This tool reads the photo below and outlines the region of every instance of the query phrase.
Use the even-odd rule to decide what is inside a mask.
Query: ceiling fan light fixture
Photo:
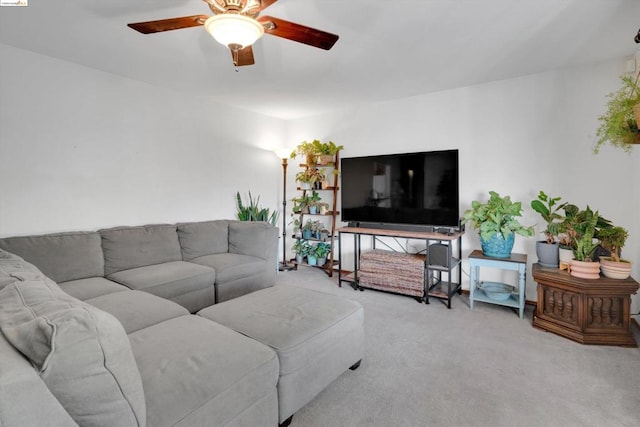
[[[264,35],[264,27],[255,19],[242,15],[229,13],[214,15],[208,18],[204,24],[205,28],[214,39],[223,45],[228,46],[232,45],[246,47],[251,45]]]

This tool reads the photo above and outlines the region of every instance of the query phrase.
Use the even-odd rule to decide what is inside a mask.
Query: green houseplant
[[[463,215],[463,223],[470,223],[479,233],[483,252],[485,256],[504,258],[510,257],[516,234],[526,237],[531,237],[534,233],[533,226],[523,226],[516,218],[522,216],[522,207],[521,202],[512,202],[509,196],[501,197],[496,191],[489,191],[490,198],[485,204],[478,201],[473,201],[470,209],[466,210]]]
[[[296,174],[295,178],[300,184],[300,188],[305,189],[309,189],[316,188],[321,182],[325,180],[325,175],[321,169],[313,168],[308,168],[302,171],[301,171]]]
[[[536,242],[536,252],[539,264],[545,267],[556,268],[559,266],[559,244],[556,240],[556,236],[558,236],[561,222],[564,218],[559,212],[567,203],[559,203],[562,198],[548,196],[544,191],[540,190],[536,199],[531,201],[531,208],[540,215],[546,224],[544,231],[545,240]]]
[[[598,118],[600,125],[597,131],[597,141],[594,149],[594,153],[598,153],[600,149],[604,144],[608,143],[617,148],[620,148],[629,153],[634,145],[639,142],[640,134],[638,127],[638,115],[634,115],[634,107],[637,109],[636,113],[640,112],[640,91],[637,86],[638,76],[634,79],[629,76],[620,76],[622,85],[618,91],[607,95],[609,99],[607,103],[607,112]]]
[[[632,264],[629,260],[620,259],[620,251],[624,246],[628,237],[628,232],[625,228],[618,226],[611,227],[602,229],[597,234],[600,246],[605,250],[609,252],[610,256],[600,256],[601,270],[606,277],[618,279],[626,279],[631,274]]]
[[[561,232],[565,234],[567,240],[570,242],[573,254],[573,259],[569,261],[570,267],[570,274],[577,277],[588,279],[598,279],[600,272],[600,263],[595,260],[595,253],[599,245],[597,239],[598,234],[603,230],[611,227],[610,221],[600,215],[598,211],[594,211],[588,206],[583,211],[573,204],[568,204],[564,207],[565,217],[560,226]]]
[[[273,213],[269,208],[262,208],[259,203],[260,197],[253,198],[250,191],[248,194],[248,203],[244,202],[243,201],[239,191],[236,194],[236,216],[241,221],[262,221],[267,222],[274,226],[275,226],[278,218],[278,211],[274,209]]]
[[[317,164],[320,157],[323,156],[328,156],[320,159],[322,164],[326,164],[332,161],[334,155],[345,148],[341,145],[337,145],[331,141],[325,143],[317,139],[310,142],[304,141],[295,148],[290,155],[290,159],[294,159],[298,155],[304,155],[306,160],[306,165],[311,166]]]
[[[317,258],[317,265],[322,266],[326,263],[328,254],[330,253],[331,249],[331,245],[327,243],[325,243],[319,242],[315,247],[315,254]]]

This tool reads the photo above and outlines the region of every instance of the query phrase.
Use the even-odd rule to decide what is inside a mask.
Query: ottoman
[[[277,387],[280,425],[288,425],[294,413],[308,403],[327,386],[349,368],[357,369],[364,354],[363,308],[358,302],[311,290],[283,285],[277,285],[208,307],[197,313],[201,316],[221,324],[273,348],[277,354],[280,366],[279,379]]]

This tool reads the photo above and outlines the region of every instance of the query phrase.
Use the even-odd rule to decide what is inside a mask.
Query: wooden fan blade
[[[146,34],[161,32],[199,26],[203,25],[208,16],[206,15],[192,15],[194,16],[189,16],[152,21],[126,24],[127,26],[141,33]]]
[[[331,49],[338,39],[338,35],[333,34],[298,24],[277,18],[266,16],[262,16],[256,19],[265,26],[265,33],[302,43],[326,50]]]
[[[251,65],[255,64],[252,46],[247,46],[247,47],[235,51],[230,49],[234,65],[238,66],[242,66]]]

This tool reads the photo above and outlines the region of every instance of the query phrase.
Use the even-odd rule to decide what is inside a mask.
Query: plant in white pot
[[[512,202],[509,196],[501,197],[496,191],[489,191],[490,197],[486,204],[473,200],[471,208],[465,211],[463,215],[463,223],[471,223],[475,229],[479,232],[483,254],[490,257],[503,258],[510,258],[516,234],[526,237],[531,237],[534,233],[533,226],[523,226],[516,218],[522,216],[522,207],[521,202]]]
[[[556,268],[559,266],[559,243],[555,240],[559,233],[561,222],[564,218],[559,212],[567,203],[560,203],[561,197],[551,197],[541,190],[536,199],[531,201],[531,208],[538,213],[546,223],[546,227],[543,232],[546,240],[536,241],[536,251],[539,264],[545,267]]]
[[[617,279],[625,279],[629,277],[632,267],[631,261],[620,258],[620,251],[624,246],[628,237],[628,231],[622,227],[618,226],[612,226],[598,231],[597,236],[601,247],[610,253],[610,256],[600,256],[601,272],[607,277]]]

